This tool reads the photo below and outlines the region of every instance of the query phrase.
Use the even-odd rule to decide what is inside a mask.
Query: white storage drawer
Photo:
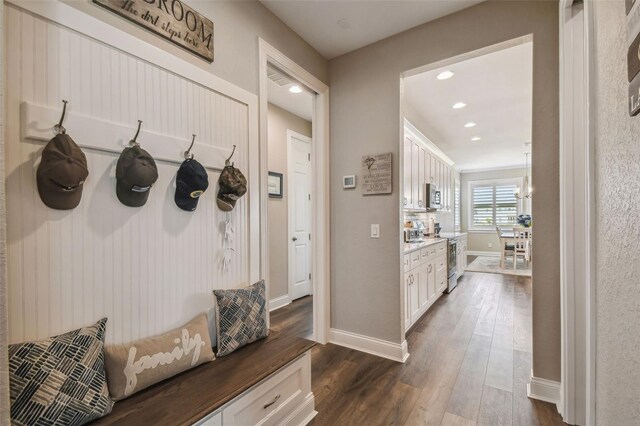
[[[446,254],[447,245],[446,241],[445,243],[438,244],[436,247],[436,255],[442,255]]]
[[[424,248],[420,250],[421,258],[422,262],[426,261],[429,257],[429,248]]]
[[[283,369],[223,408],[222,419],[224,426],[273,425],[287,423],[287,418],[294,410],[298,408],[311,393],[310,373],[310,353],[308,352]]]
[[[447,260],[446,257],[442,256],[441,256],[437,258],[435,262],[436,274],[441,273],[443,270],[446,275],[447,264]]]
[[[405,272],[409,271],[411,268],[411,254],[405,254],[403,259],[403,263],[404,271]]]
[[[410,253],[411,257],[411,262],[410,267],[411,269],[415,268],[419,266],[421,262],[421,257],[420,250],[413,251],[415,252]]]

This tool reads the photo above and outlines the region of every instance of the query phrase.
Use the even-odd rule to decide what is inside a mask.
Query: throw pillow
[[[104,364],[104,338],[107,319],[104,318],[92,326],[78,329],[61,335],[37,341],[9,345],[9,366],[11,414],[11,424],[16,425],[52,424],[61,425],[81,425],[110,413],[113,406],[107,387]]]
[[[217,345],[217,332],[216,309],[213,305],[207,312],[209,332],[211,341],[212,348],[215,348]]]
[[[266,294],[265,283],[263,279],[257,283],[246,288],[229,290],[213,290],[216,299],[217,337],[218,356],[224,356],[229,354],[241,347],[267,336],[269,331],[267,327]]]
[[[120,400],[154,384],[199,365],[215,359],[211,346],[206,313],[202,313],[183,326],[158,336],[148,338],[127,344],[110,345],[105,348],[106,358],[106,367],[109,391],[114,400]]]

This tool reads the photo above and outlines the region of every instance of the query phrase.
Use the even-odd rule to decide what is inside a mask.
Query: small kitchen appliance
[[[436,185],[431,183],[427,183],[425,188],[426,200],[426,208],[427,212],[432,212],[441,209],[441,192],[437,189]]]

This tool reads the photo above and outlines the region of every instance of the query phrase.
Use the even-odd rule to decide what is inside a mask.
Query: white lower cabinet
[[[458,238],[457,249],[457,275],[459,279],[464,273],[466,269],[467,265],[467,236],[463,236]]]
[[[442,293],[446,287],[446,270],[447,266],[446,251],[446,241],[444,241],[404,255],[405,316],[405,330],[409,329],[428,309],[437,299]],[[444,288],[439,280],[438,269],[444,267],[445,283]]]
[[[309,422],[315,414],[314,403],[314,396],[311,390],[311,364],[310,351],[303,355],[267,378],[215,412],[206,417],[196,424],[200,426],[226,426],[277,425],[303,425]]]

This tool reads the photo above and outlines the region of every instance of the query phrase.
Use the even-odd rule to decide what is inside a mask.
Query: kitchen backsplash
[[[437,212],[433,213],[421,212],[404,212],[404,222],[411,220],[420,220],[426,223],[428,222],[429,218],[433,217],[435,222],[440,224],[442,231],[447,232],[452,232],[454,227],[454,217],[453,213],[443,213]]]

